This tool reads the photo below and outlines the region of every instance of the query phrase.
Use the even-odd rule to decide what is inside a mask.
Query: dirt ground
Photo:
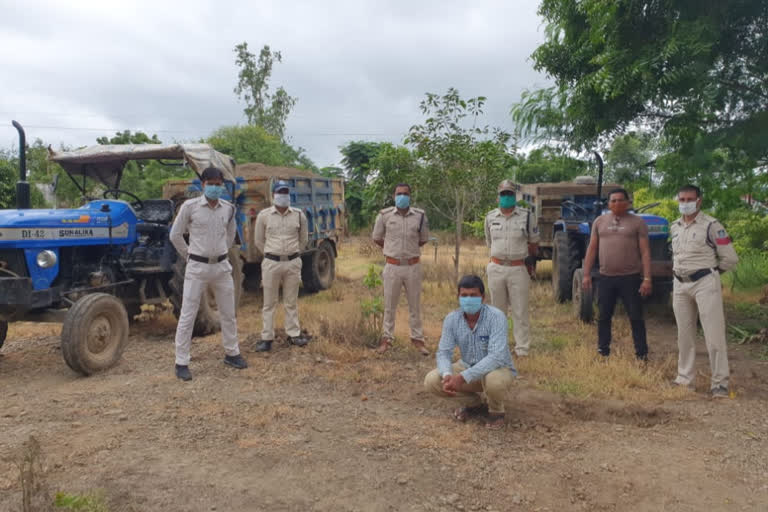
[[[591,391],[585,396],[541,385],[537,369],[554,337],[549,318],[568,311],[551,304],[546,282],[534,285],[532,308],[533,355],[519,363],[520,377],[509,396],[507,425],[500,431],[488,431],[479,423],[458,424],[450,418],[451,403],[426,395],[421,382],[434,363],[402,343],[386,356],[377,356],[365,347],[342,347],[329,323],[337,315],[354,314],[355,303],[343,302],[342,293],[359,279],[360,261],[346,248],[339,262],[339,278],[332,291],[300,298],[301,317],[316,339],[304,349],[278,344],[269,356],[251,351],[260,322],[260,296],[248,296],[240,311],[242,349],[251,366],[240,372],[223,365],[218,336],[194,340],[191,381],[183,384],[173,376],[173,319],[166,316],[136,325],[121,363],[107,372],[84,379],[71,372],[61,358],[57,325],[12,324],[0,361],[0,512],[21,510],[21,489],[14,460],[31,434],[41,443],[44,470],[39,479],[52,492],[102,492],[113,511],[316,511],[492,511],[629,510],[633,511],[768,510],[768,366],[737,346],[730,346],[733,397],[718,402],[707,397],[707,361],[703,341],[699,347],[700,376],[696,393],[671,392],[667,381],[674,376],[675,326],[670,314],[649,314],[648,323],[653,368],[661,377],[636,398],[619,399]],[[425,293],[425,321],[430,349],[436,346],[442,316],[450,310],[454,293],[445,288],[442,302]],[[405,306],[401,305],[396,332],[407,341]],[[599,374],[601,363],[585,361],[575,373]],[[576,322],[567,316],[556,330],[576,329]],[[595,326],[586,326],[583,337],[590,348]],[[626,327],[616,343],[629,349]]]

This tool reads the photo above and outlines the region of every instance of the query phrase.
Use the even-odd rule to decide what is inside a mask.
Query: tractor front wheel
[[[595,283],[593,283],[593,287],[588,290],[583,288],[583,270],[580,268],[573,273],[572,292],[573,301],[572,304],[574,313],[583,323],[591,323],[594,317],[593,296],[593,292]]]
[[[86,376],[113,366],[119,360],[128,341],[129,327],[128,315],[122,302],[112,295],[101,293],[94,293],[83,296],[69,309],[62,328],[61,341],[62,352],[66,363],[73,370]]]

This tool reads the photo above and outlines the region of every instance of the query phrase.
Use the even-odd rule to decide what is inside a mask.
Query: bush
[[[637,208],[650,204],[658,202],[660,204],[645,211],[647,213],[663,217],[671,223],[680,217],[677,201],[673,198],[668,196],[659,194],[657,191],[646,188],[636,189],[633,195],[633,206]]]
[[[733,290],[737,289],[750,290],[762,287],[768,283],[768,253],[755,249],[749,248],[740,250],[739,262],[734,269],[724,275],[724,282]]]
[[[733,241],[734,246],[739,254],[746,256],[748,251],[764,251],[768,250],[768,216],[746,209],[737,209],[730,212],[722,221]]]

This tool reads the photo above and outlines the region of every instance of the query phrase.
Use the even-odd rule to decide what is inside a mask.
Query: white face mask
[[[275,193],[273,196],[273,205],[280,207],[286,207],[290,206],[290,195],[285,193]]]
[[[695,201],[693,202],[679,203],[679,210],[682,215],[693,215],[697,210],[697,202]]]

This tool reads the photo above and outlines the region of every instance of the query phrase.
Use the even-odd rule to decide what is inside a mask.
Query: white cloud
[[[11,147],[17,143],[9,120],[16,119],[26,126],[28,139],[40,138],[51,144],[87,145],[95,143],[95,138],[125,128],[155,133],[165,141],[203,138],[222,125],[243,123],[242,107],[233,92],[237,74],[233,51],[235,44],[246,40],[255,53],[265,42],[283,53],[283,62],[275,67],[272,84],[282,85],[299,100],[288,122],[288,133],[295,145],[302,146],[319,166],[339,162],[338,147],[351,139],[400,141],[411,125],[422,120],[417,106],[426,91],[441,93],[454,85],[464,96],[487,95],[487,123],[510,128],[509,105],[518,99],[522,89],[545,81],[532,69],[528,57],[543,38],[536,12],[538,1],[338,1],[334,2],[286,1],[211,1],[57,2],[0,0],[0,147]]]

